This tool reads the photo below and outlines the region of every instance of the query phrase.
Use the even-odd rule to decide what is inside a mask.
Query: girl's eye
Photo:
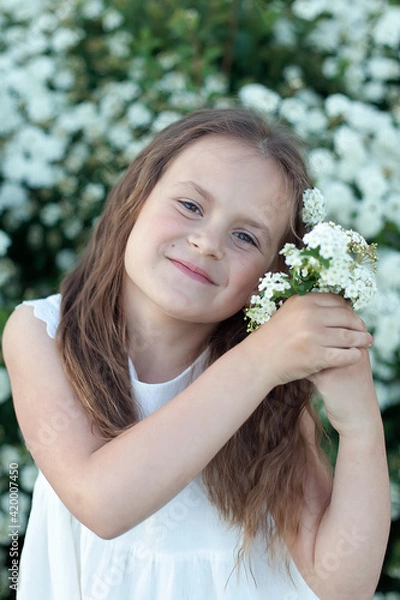
[[[240,240],[253,245],[256,246],[257,246],[257,244],[253,237],[248,234],[244,232],[235,232],[234,235]]]
[[[190,201],[186,200],[181,200],[180,203],[185,209],[196,214],[201,214],[201,211],[198,205]]]

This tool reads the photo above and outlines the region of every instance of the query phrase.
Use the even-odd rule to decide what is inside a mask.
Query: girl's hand
[[[317,293],[310,293],[303,296],[294,296],[288,299],[272,318],[250,335],[259,341],[259,353],[268,349],[268,368],[270,381],[277,385],[303,378],[309,378],[319,373],[330,369],[349,368],[361,361],[362,351],[372,344],[372,336],[368,333],[362,320],[354,312],[348,302],[341,297],[333,294]]]
[[[321,395],[323,400],[328,418],[332,426],[342,435],[362,437],[371,435],[381,424],[380,410],[376,396],[370,364],[368,350],[360,349],[360,359],[354,364],[348,366],[323,370],[309,377]]]

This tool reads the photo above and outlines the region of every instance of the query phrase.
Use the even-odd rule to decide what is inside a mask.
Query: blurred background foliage
[[[331,217],[343,226],[357,228],[368,239],[379,243],[378,295],[375,304],[363,315],[376,340],[370,354],[385,425],[392,485],[393,519],[389,547],[376,598],[400,599],[400,167],[400,2],[385,0],[291,0],[146,0],[0,0],[0,318],[0,332],[13,307],[23,300],[53,293],[85,244],[109,190],[137,152],[157,131],[181,115],[200,107],[240,104],[256,108],[268,117],[289,123],[306,142],[315,181],[325,194]],[[9,599],[9,463],[19,462],[19,514],[22,545],[36,469],[23,445],[13,411],[8,377],[0,358],[0,600]]]

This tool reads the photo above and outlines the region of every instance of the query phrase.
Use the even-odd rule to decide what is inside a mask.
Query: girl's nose
[[[201,254],[205,256],[209,256],[215,259],[219,260],[223,257],[223,253],[222,248],[220,237],[216,232],[212,233],[204,229],[201,231],[198,230],[189,234],[188,238],[189,244],[197,250]]]

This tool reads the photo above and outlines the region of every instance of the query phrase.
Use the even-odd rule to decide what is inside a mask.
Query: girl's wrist
[[[262,326],[251,334],[236,347],[241,354],[242,358],[242,364],[246,366],[250,375],[251,381],[251,385],[260,389],[264,397],[275,387],[281,383],[277,371],[274,367],[272,358],[273,354],[273,347],[269,344],[268,340],[262,339],[263,331],[264,327]]]
[[[347,422],[339,424],[331,423],[339,435],[340,440],[345,441],[355,445],[368,447],[371,443],[374,444],[380,439],[384,440],[384,433],[383,424],[379,409],[378,409],[372,414],[365,415],[365,418],[360,418],[353,423],[351,422]]]

